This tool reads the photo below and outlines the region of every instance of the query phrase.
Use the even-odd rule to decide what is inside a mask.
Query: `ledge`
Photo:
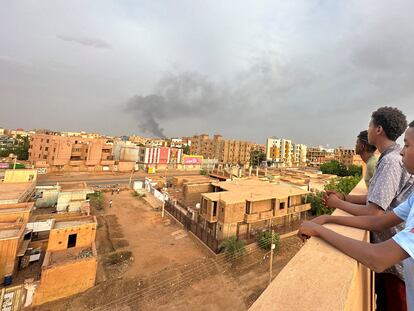
[[[256,301],[249,310],[251,311],[268,310],[294,311],[325,310],[372,310],[370,270],[355,260],[342,253],[318,238],[311,238],[290,261]],[[336,225],[327,225],[327,227],[337,232],[352,238],[363,241],[369,241],[369,232],[353,228]],[[351,193],[356,194],[363,194],[367,191],[362,179]],[[339,216],[345,216],[349,214],[337,209],[333,214]]]

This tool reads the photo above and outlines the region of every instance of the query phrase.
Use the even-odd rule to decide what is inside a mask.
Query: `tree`
[[[208,175],[208,171],[204,170],[206,169],[201,169],[200,171],[200,175],[208,176],[206,175]]]
[[[12,154],[16,155],[18,160],[26,160],[28,159],[28,155],[29,145],[30,144],[29,139],[27,136],[23,136],[17,135],[16,139],[15,139],[13,144],[6,147],[0,150],[0,157],[7,157],[11,154]]]
[[[270,250],[271,248],[272,235],[271,231],[264,231],[258,235],[257,240],[259,247],[266,250]],[[273,244],[275,244],[275,251],[278,251],[280,247],[280,238],[278,234],[274,233],[273,236]]]
[[[186,145],[183,147],[183,153],[187,155],[190,155],[190,146]]]
[[[256,166],[260,165],[263,161],[266,161],[266,154],[259,150],[252,150],[250,154],[250,166]]]
[[[336,175],[341,177],[348,176],[361,176],[362,174],[362,167],[355,165],[351,165],[347,167],[339,162],[337,161],[332,161],[321,164],[320,169],[324,174],[331,174]]]
[[[229,256],[233,257],[244,254],[246,252],[245,247],[245,241],[243,240],[238,240],[236,236],[231,237],[224,240],[220,243],[219,248],[220,250],[225,252]]]

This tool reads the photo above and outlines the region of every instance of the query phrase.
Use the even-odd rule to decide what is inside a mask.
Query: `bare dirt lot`
[[[158,211],[154,210],[145,200],[133,196],[131,191],[127,190],[117,194],[105,193],[105,210],[93,212],[98,216],[97,246],[100,259],[96,286],[84,293],[36,308],[36,310],[156,310],[247,310],[269,283],[269,260],[265,251],[254,247],[238,259],[230,259],[220,255],[216,258],[209,256],[209,252],[193,240],[181,226],[167,216],[163,219]],[[280,253],[274,258],[274,277],[281,269],[300,248],[302,244],[295,236],[282,240]],[[109,208],[109,199],[113,200],[112,208]]]

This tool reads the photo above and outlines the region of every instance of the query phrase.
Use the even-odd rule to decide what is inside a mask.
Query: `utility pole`
[[[133,168],[131,171],[131,172],[129,180],[129,187],[131,187],[132,178],[134,170]]]
[[[273,258],[273,253],[275,248],[274,239],[274,231],[272,228],[271,233],[271,242],[270,259],[269,276],[269,284],[270,284],[272,280],[272,276]]]

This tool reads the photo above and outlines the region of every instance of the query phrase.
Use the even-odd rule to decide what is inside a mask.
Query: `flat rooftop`
[[[22,182],[20,183],[0,183],[0,201],[5,200],[16,200],[20,198],[26,191],[32,187],[33,187],[33,183],[31,182]]]
[[[33,209],[34,203],[35,202],[23,202],[25,203],[7,204],[0,204],[0,214],[8,214],[25,212],[29,212]]]
[[[80,190],[84,190],[88,188],[85,182],[66,182],[64,183],[59,183],[59,184],[61,191],[69,191]]]
[[[213,183],[213,185],[221,188],[225,190],[225,191],[201,194],[206,198],[213,201],[216,201],[220,200],[226,202],[227,204],[243,202],[246,200],[251,201],[257,201],[273,199],[284,199],[290,196],[301,195],[305,195],[309,192],[293,185],[269,183],[269,182],[256,179],[247,179],[243,180],[231,181]]]
[[[0,227],[0,239],[5,239],[14,237],[18,237],[18,236],[20,229],[21,228],[9,228],[1,229]]]
[[[75,261],[90,258],[97,257],[97,253],[94,241],[91,246],[92,247],[71,248],[63,250],[51,252],[47,252],[43,263],[43,267],[47,267],[56,264],[60,264],[69,261]]]
[[[96,219],[92,216],[85,216],[87,217],[82,217],[71,219],[60,220],[56,220],[53,226],[53,229],[61,229],[65,228],[76,227],[88,224],[96,223]]]

